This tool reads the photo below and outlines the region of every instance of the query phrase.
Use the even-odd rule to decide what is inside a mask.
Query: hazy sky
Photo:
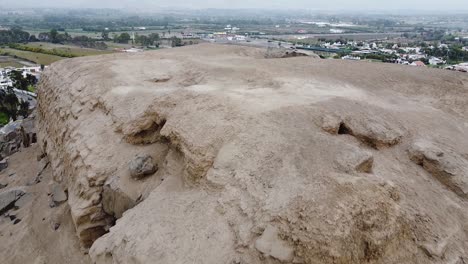
[[[276,9],[280,8],[299,9],[323,9],[338,10],[349,9],[356,10],[383,9],[400,10],[409,9],[432,10],[468,10],[468,0],[229,0],[130,0],[0,0],[0,7],[78,7],[83,8],[87,7],[94,8],[147,8],[156,9],[160,7],[207,8],[267,8]]]

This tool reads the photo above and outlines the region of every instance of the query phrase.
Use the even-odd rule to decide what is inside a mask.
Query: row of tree
[[[15,43],[11,44],[9,44],[9,48],[25,51],[33,52],[36,53],[40,53],[70,58],[77,57],[77,55],[72,54],[68,52],[62,50],[52,49],[51,50],[47,49],[43,49],[39,47],[31,47],[22,45]]]
[[[40,41],[55,43],[59,43],[63,44],[65,43],[69,43],[83,47],[90,48],[102,49],[106,49],[107,45],[103,42],[83,35],[81,36],[77,36],[73,37],[66,32],[60,33],[55,29],[53,29],[49,32],[43,32],[38,34],[37,40]],[[104,40],[108,40],[106,37]]]
[[[135,38],[133,40],[129,33],[124,32],[124,33],[114,35],[113,37],[113,41],[117,43],[124,43],[126,44],[131,40],[135,42],[132,44],[140,44],[143,46],[158,46],[159,44],[160,38],[159,34],[155,33],[153,33],[149,35],[148,36],[144,35],[135,34]]]
[[[30,41],[30,37],[31,37],[29,33],[21,30],[17,28],[14,28],[10,30],[1,30],[0,33],[0,45],[2,45],[10,43],[24,43]]]
[[[463,46],[459,45],[451,45],[450,48],[442,47],[435,47],[429,48],[431,47],[424,48],[424,53],[430,56],[439,57],[454,62],[461,62],[468,61],[468,51],[464,50],[463,51]]]
[[[29,113],[29,102],[20,100],[14,92],[13,87],[17,89],[24,90],[29,90],[29,88],[36,85],[37,81],[36,77],[30,74],[23,75],[22,71],[11,71],[9,74],[9,78],[12,80],[13,84],[12,86],[7,88],[6,90],[0,89],[0,112],[4,113],[9,119],[17,120],[18,116],[28,117]]]
[[[6,91],[1,89],[0,90],[0,111],[6,114],[9,119],[17,120],[18,116],[23,116],[24,118],[28,117],[29,113],[29,102],[19,100],[14,92],[12,87],[8,87]]]
[[[9,73],[9,77],[13,84],[13,87],[17,89],[28,91],[31,86],[35,86],[37,83],[37,78],[34,76],[30,74],[23,75],[23,72],[14,70]]]

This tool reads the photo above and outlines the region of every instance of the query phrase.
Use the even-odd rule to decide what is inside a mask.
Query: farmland
[[[0,54],[6,55],[10,56],[8,60],[4,56],[4,60],[0,60],[0,67],[12,66],[13,67],[20,67],[25,65],[16,59],[18,58],[22,59],[38,64],[48,65],[54,62],[60,60],[65,59],[69,56],[60,56],[52,54],[46,54],[42,52],[36,52],[16,49],[8,47],[0,48]],[[31,42],[26,45],[22,45],[22,47],[33,48],[53,53],[54,51],[58,54],[66,54],[71,56],[69,57],[90,56],[113,53],[111,50],[101,50],[86,48],[82,48],[77,46],[69,45],[54,44],[50,43],[42,42]]]
[[[46,50],[56,50],[63,53],[70,54],[77,56],[90,56],[106,54],[112,53],[112,51],[110,50],[102,50],[87,48],[82,48],[78,46],[72,45],[55,44],[46,42],[31,42],[24,46],[38,48]]]
[[[19,57],[20,58],[33,62],[37,64],[46,65],[48,65],[56,61],[64,59],[64,57],[57,56],[48,54],[36,53],[34,52],[24,51],[8,48],[1,48],[0,50],[0,54]]]

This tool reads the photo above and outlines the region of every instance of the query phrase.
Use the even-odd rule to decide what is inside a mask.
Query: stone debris
[[[52,188],[51,196],[52,200],[55,205],[58,205],[68,200],[67,195],[66,193],[60,185],[56,184],[54,184]]]
[[[320,125],[323,130],[331,134],[348,135],[353,136],[370,147],[377,149],[381,149],[393,146],[399,143],[403,136],[403,131],[398,125],[376,116],[370,116],[365,113],[358,113],[361,115],[349,115],[349,113],[342,113],[343,118],[333,114],[325,114],[322,116]]]
[[[436,143],[423,139],[418,139],[410,147],[408,151],[411,160],[422,167],[444,185],[461,197],[468,198],[468,160],[454,151],[440,147]]]
[[[19,200],[25,193],[23,190],[19,189],[15,189],[11,190],[7,190],[0,192],[0,214],[2,214],[13,208],[15,206],[15,202]]]
[[[146,154],[142,155],[137,155],[134,159],[130,161],[129,166],[130,174],[132,178],[137,179],[141,179],[156,172],[158,168],[157,164],[154,163],[153,159],[150,155]]]
[[[5,159],[4,159],[0,161],[0,171],[2,171],[8,167],[8,161]]]
[[[347,173],[357,172],[362,173],[371,173],[372,171],[374,160],[373,155],[369,151],[363,150],[357,147],[348,146],[338,153],[336,161],[340,169]]]
[[[22,145],[26,148],[37,142],[36,130],[35,125],[35,117],[34,112],[30,117],[21,120],[17,120],[6,125],[0,129],[0,156],[5,157],[9,156],[20,150]]]
[[[255,244],[255,248],[266,256],[270,256],[281,261],[286,262],[291,262],[294,257],[294,252],[293,248],[289,246],[286,242],[280,239],[277,228],[270,225],[268,225],[260,237],[256,240]]]

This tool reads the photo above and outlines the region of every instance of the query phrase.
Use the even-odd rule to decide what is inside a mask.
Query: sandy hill
[[[431,69],[351,61],[323,60],[308,57],[272,58],[261,49],[205,44],[196,46],[134,54],[122,54],[64,60],[53,64],[42,79],[39,91],[38,125],[40,146],[50,162],[54,181],[67,192],[71,216],[79,241],[95,263],[424,263],[468,263],[468,74]]]

